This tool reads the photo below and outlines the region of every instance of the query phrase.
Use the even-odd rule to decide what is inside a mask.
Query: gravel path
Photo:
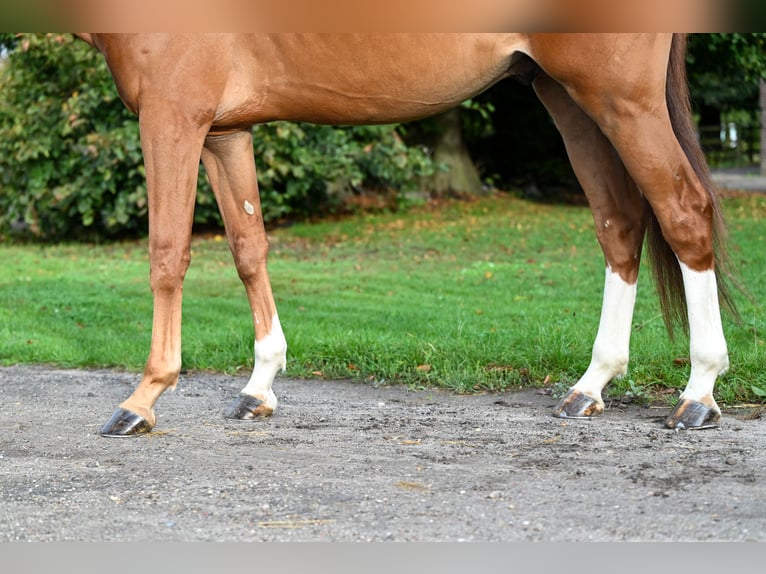
[[[279,379],[275,385],[281,408],[269,422],[226,421],[220,413],[244,384],[245,378],[212,374],[184,374],[177,390],[159,399],[157,432],[136,439],[104,439],[97,431],[136,381],[135,374],[111,371],[52,370],[41,367],[0,367],[0,540],[45,541],[386,541],[403,541],[766,540],[766,421],[743,410],[724,413],[721,430],[674,432],[660,427],[666,410],[612,404],[598,421],[563,421],[549,416],[555,400],[534,390],[512,393],[457,396],[438,390],[413,391],[403,387],[375,387],[347,382]]]

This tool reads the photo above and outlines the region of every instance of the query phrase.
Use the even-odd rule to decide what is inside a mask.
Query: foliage
[[[276,122],[254,126],[254,145],[258,171],[259,184],[265,219],[273,221],[298,213],[307,215],[326,212],[338,206],[342,199],[342,194],[328,196],[328,182],[345,192],[358,192],[364,189],[410,191],[419,177],[433,172],[432,162],[421,148],[407,146],[398,135],[394,126],[337,127],[287,122]]]
[[[741,71],[745,79],[750,82],[757,82],[758,78],[766,78],[766,33],[713,33],[709,34],[694,34],[690,36],[688,64],[693,67],[699,63],[713,68],[724,76],[734,71]]]
[[[712,33],[712,34],[690,34],[687,62],[690,87],[695,103],[720,110],[735,108],[755,109],[758,90],[758,79],[762,77],[766,78],[766,33]]]
[[[2,34],[0,44],[9,51],[0,75],[0,233],[19,231],[44,239],[109,237],[140,234],[146,229],[147,199],[137,121],[121,103],[100,53],[68,35],[36,34],[17,36]],[[406,189],[417,177],[434,170],[423,149],[404,145],[393,126],[353,128],[277,123],[256,127],[254,143],[266,221],[309,214],[328,207],[328,182],[355,190],[363,188]],[[217,224],[221,222],[207,180],[200,176],[195,221],[202,224]]]
[[[93,230],[93,234],[121,229],[136,230],[138,218],[146,213],[146,197],[137,123],[123,107],[98,53],[69,37],[60,35],[29,35],[19,39],[2,68],[0,108],[0,226],[25,229],[37,236],[50,238]]]

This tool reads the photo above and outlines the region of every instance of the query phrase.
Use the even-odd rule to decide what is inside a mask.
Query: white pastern
[[[616,273],[611,268],[607,266],[601,316],[597,335],[594,343],[591,362],[587,370],[573,388],[601,402],[601,391],[610,380],[626,373],[629,357],[629,346],[633,313],[636,299],[637,285],[627,283]]]
[[[727,347],[722,327],[716,276],[713,270],[697,272],[680,263],[685,289],[689,323],[691,372],[689,381],[683,393],[682,398],[698,401],[705,399],[704,403],[713,401],[712,396],[716,378],[728,369],[729,364]]]
[[[269,406],[275,410],[277,404],[277,400],[272,388],[273,379],[279,371],[284,371],[286,367],[286,354],[287,344],[277,315],[275,314],[272,320],[272,326],[268,335],[261,340],[254,343],[254,369],[247,385],[243,388],[242,393],[261,399]]]

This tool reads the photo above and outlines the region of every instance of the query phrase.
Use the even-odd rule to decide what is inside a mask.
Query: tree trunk
[[[762,176],[766,176],[766,80],[761,77],[760,84],[760,115],[761,119],[760,140],[760,171]]]
[[[437,165],[446,165],[447,171],[439,170],[423,184],[426,190],[435,195],[478,194],[482,193],[482,183],[477,170],[462,139],[461,114],[459,106],[433,118],[437,125],[438,138],[434,145],[434,154],[433,158]]]

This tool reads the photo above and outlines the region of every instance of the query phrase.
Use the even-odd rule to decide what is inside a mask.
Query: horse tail
[[[715,269],[721,305],[738,318],[736,307],[728,283],[733,280],[729,259],[726,250],[726,230],[718,193],[700,145],[693,121],[686,72],[686,34],[673,34],[666,83],[666,99],[673,130],[700,182],[709,196],[712,209],[713,227],[713,241],[715,256]],[[663,235],[656,217],[652,213],[647,231],[647,249],[666,327],[672,338],[675,324],[680,324],[688,334],[688,319],[683,281],[678,260]]]

